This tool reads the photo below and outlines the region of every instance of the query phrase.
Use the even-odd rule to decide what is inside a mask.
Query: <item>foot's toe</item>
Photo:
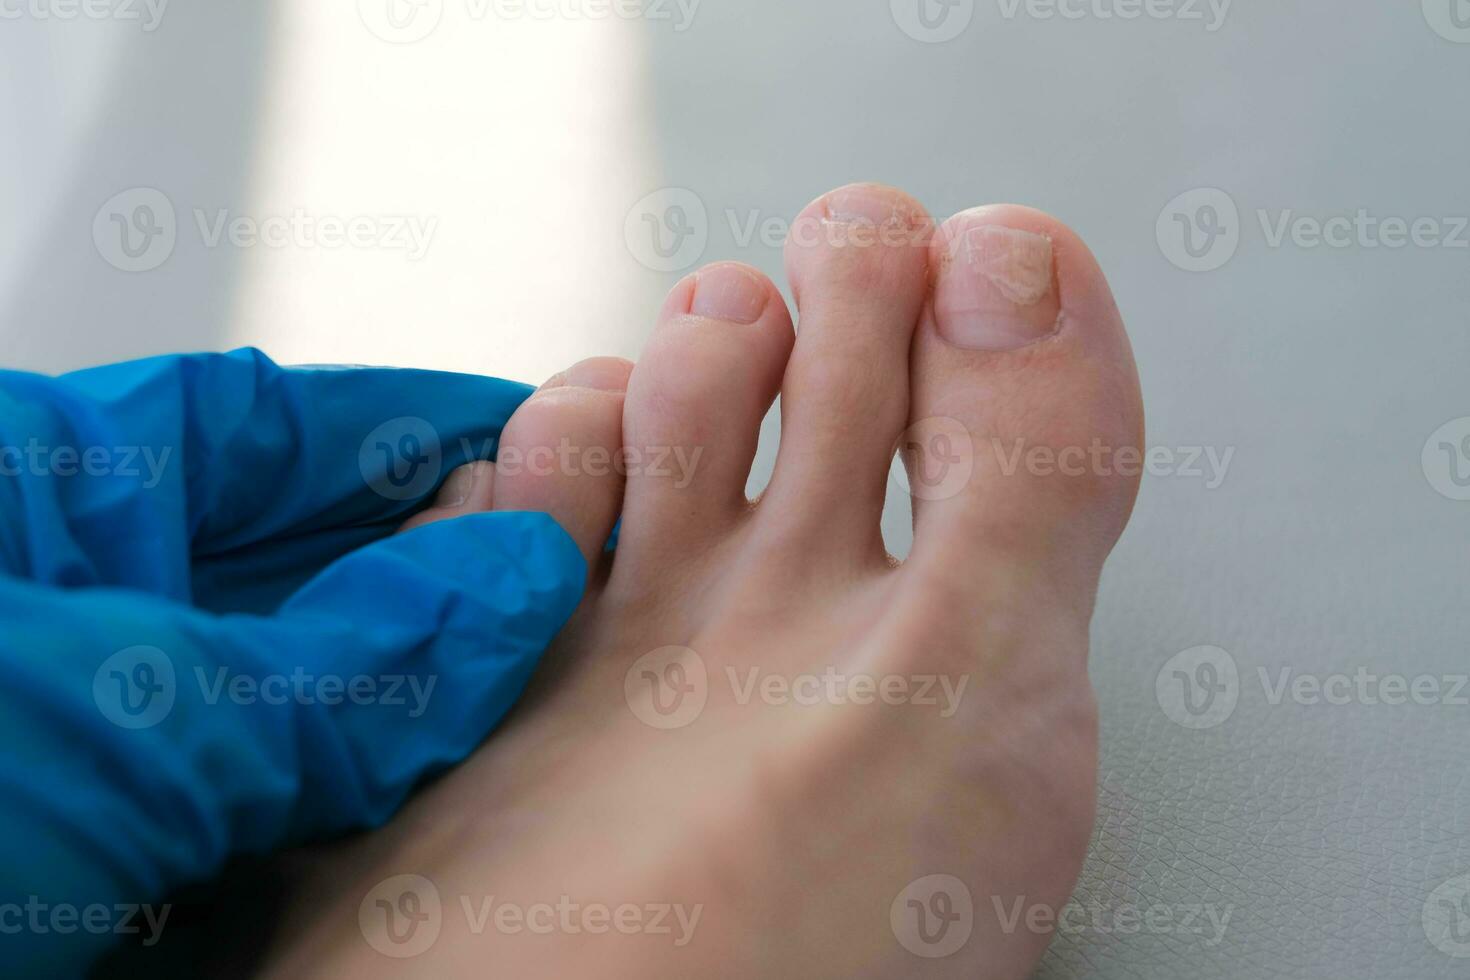
[[[623,427],[629,473],[624,518],[626,548],[620,548],[619,561],[638,562],[641,552],[658,551],[667,559],[698,548],[701,542],[724,531],[747,511],[745,488],[763,418],[775,398],[792,343],[792,325],[783,298],[768,278],[748,266],[721,262],[684,279],[671,293],[631,379]]]
[[[996,206],[967,211],[949,220],[933,238],[931,263],[936,281],[914,344],[911,420],[903,445],[915,507],[914,560],[950,560],[996,548],[1015,548],[1027,561],[1053,558],[1093,579],[1128,518],[1141,469],[1142,413],[1135,367],[1124,327],[1105,278],[1088,249],[1070,229],[1042,213],[1015,206]]]
[[[598,358],[584,361],[552,379],[520,406],[502,432],[495,468],[491,504],[494,511],[537,511],[549,513],[575,540],[591,568],[595,566],[616,521],[621,503],[623,483],[619,463],[624,394],[633,365],[620,359]]]
[[[487,511],[492,507],[494,491],[494,463],[487,461],[476,461],[460,467],[451,473],[428,508],[417,514],[402,525],[400,533],[425,525],[465,515]]]
[[[795,222],[786,249],[786,264],[800,311],[798,338],[782,386],[782,436],[775,472],[763,504],[763,521],[787,538],[805,539],[817,532],[851,556],[882,557],[879,524],[889,460],[908,411],[909,348],[927,289],[928,246],[933,223],[921,205],[898,190],[874,184],[857,184],[834,191],[809,206]]]

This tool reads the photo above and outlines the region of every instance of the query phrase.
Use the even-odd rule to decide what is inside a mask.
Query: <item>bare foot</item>
[[[1073,233],[1044,214],[1005,205],[961,213],[936,231],[920,205],[894,189],[859,184],[822,197],[796,223],[786,260],[802,313],[799,338],[777,289],[755,270],[727,263],[704,269],[675,287],[641,363],[586,362],[531,399],[509,425],[494,476],[486,470],[459,508],[549,509],[593,557],[621,511],[622,539],[512,718],[470,761],[429,789],[386,829],[341,848],[301,892],[272,965],[280,974],[553,977],[1024,977],[1047,943],[1047,923],[1011,918],[1014,907],[1062,907],[1075,883],[1093,821],[1097,740],[1094,699],[1087,677],[1088,626],[1099,572],[1133,505],[1142,433],[1137,378],[1121,320],[1097,263]],[[913,555],[901,567],[884,553],[878,523],[895,448],[904,449],[916,504]],[[779,390],[784,395],[782,443],[770,489],[755,506],[743,494],[761,420]],[[626,480],[587,461],[625,446]],[[536,448],[564,447],[550,469],[525,464]]]

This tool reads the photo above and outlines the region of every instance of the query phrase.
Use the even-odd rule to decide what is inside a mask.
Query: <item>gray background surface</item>
[[[1470,666],[1470,507],[1450,477],[1470,471],[1470,420],[1426,443],[1445,423],[1470,418],[1470,243],[1342,248],[1270,241],[1259,216],[1442,218],[1470,215],[1470,28],[1467,0],[1382,3],[1238,2],[1211,31],[1213,15],[1119,18],[1129,0],[1071,2],[1074,19],[999,0],[923,0],[951,40],[910,36],[918,0],[703,0],[686,26],[672,5],[639,20],[479,16],[470,0],[425,0],[432,32],[410,44],[375,36],[374,0],[301,11],[267,4],[169,6],[153,31],[119,19],[62,21],[26,15],[1,24],[0,332],[6,365],[54,371],[146,353],[257,344],[282,361],[382,362],[541,378],[588,353],[636,355],[661,295],[683,270],[657,271],[633,229],[671,203],[696,201],[680,263],[741,258],[782,279],[779,248],[741,241],[729,221],[790,217],[819,192],[858,178],[902,185],[940,217],[978,203],[1011,200],[1051,210],[1081,231],[1109,273],[1138,353],[1154,448],[1234,451],[1221,482],[1175,470],[1146,477],[1134,521],[1108,568],[1097,612],[1092,670],[1103,705],[1102,814],[1073,917],[1046,957],[1042,977],[1461,977],[1470,972],[1470,869],[1470,706],[1445,696]],[[315,214],[434,217],[432,248],[417,261],[391,249],[206,245],[194,224],[194,208],[259,218],[303,208]],[[103,202],[136,186],[160,189],[176,208],[177,243],[155,269],[130,273],[114,268],[91,228]],[[1392,705],[1354,692],[1341,705],[1270,696],[1283,670],[1321,680],[1337,674],[1438,679],[1436,703]],[[1185,271],[1178,215],[1203,222],[1197,189],[1221,189],[1235,207],[1206,272]],[[1201,656],[1219,670],[1211,713],[1190,715],[1176,670],[1197,681]],[[907,549],[902,496],[885,519],[893,549]],[[754,485],[767,475],[777,433],[772,419]]]

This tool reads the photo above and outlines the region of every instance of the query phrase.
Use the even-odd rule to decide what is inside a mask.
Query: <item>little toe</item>
[[[494,511],[534,511],[548,513],[573,537],[591,569],[595,567],[619,514],[624,483],[619,464],[624,396],[633,365],[620,359],[599,358],[579,363],[547,383],[521,405],[503,430],[496,459],[490,505]]]

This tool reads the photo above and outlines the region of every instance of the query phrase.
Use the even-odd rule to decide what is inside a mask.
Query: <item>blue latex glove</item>
[[[419,780],[464,758],[502,718],[583,593],[587,567],[572,539],[548,515],[503,513],[468,516],[388,537],[460,463],[493,455],[502,426],[531,389],[495,379],[392,369],[281,369],[254,350],[224,355],[167,357],[53,377],[0,372],[0,959],[8,976],[78,973],[128,927],[150,936],[155,926],[118,905],[158,902],[179,886],[211,876],[233,854],[256,853],[385,822]]]

